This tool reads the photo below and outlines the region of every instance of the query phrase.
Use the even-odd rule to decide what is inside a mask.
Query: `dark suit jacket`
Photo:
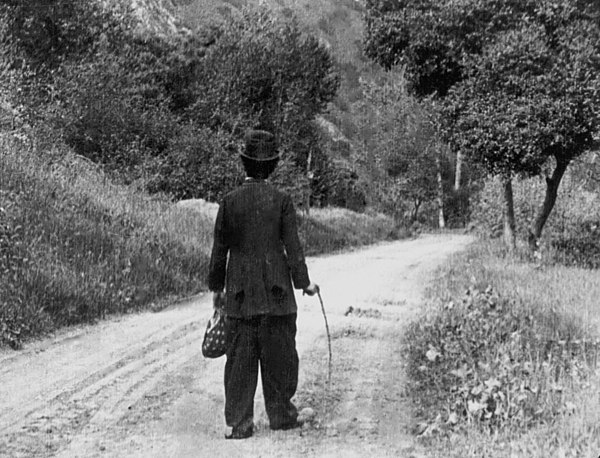
[[[234,317],[248,317],[258,315],[283,315],[297,312],[291,279],[298,290],[307,287],[310,283],[303,252],[298,236],[295,210],[290,197],[262,180],[247,180],[240,188],[228,194],[220,205],[215,225],[214,240],[209,270],[208,284],[211,291],[219,291],[226,287],[226,315]]]

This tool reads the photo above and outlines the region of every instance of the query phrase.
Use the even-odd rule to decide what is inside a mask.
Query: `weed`
[[[600,399],[596,388],[599,382],[597,329],[600,324],[597,311],[600,288],[596,272],[585,269],[540,265],[504,255],[498,244],[480,241],[465,253],[455,256],[441,269],[437,280],[428,292],[434,303],[420,323],[413,323],[406,339],[413,398],[418,412],[424,420],[418,431],[429,445],[431,456],[468,457],[540,457],[593,456],[600,448]],[[451,300],[463,294],[466,289],[469,293],[456,302]]]
[[[483,425],[492,429],[505,428],[517,429],[552,420],[556,415],[569,408],[567,390],[587,380],[591,369],[597,362],[599,342],[586,335],[578,324],[550,312],[540,311],[499,297],[491,287],[482,292],[471,288],[462,301],[446,303],[434,317],[409,326],[406,336],[408,351],[408,373],[413,383],[419,406],[430,415],[444,413],[448,424],[453,426],[463,421]]]

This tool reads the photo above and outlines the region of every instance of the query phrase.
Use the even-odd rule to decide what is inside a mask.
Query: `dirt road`
[[[297,406],[313,408],[317,416],[300,430],[273,432],[269,430],[259,385],[255,410],[256,434],[244,441],[224,441],[222,376],[225,359],[207,360],[201,357],[200,345],[206,322],[211,313],[211,300],[207,294],[158,312],[120,317],[92,326],[69,330],[56,337],[28,345],[22,352],[0,352],[0,457],[266,457],[313,456],[317,457],[420,456],[408,432],[412,422],[404,401],[402,364],[398,352],[403,325],[416,314],[423,291],[432,278],[432,272],[447,256],[464,248],[471,238],[458,235],[426,235],[416,240],[388,243],[348,253],[309,259],[310,276],[321,285],[333,340],[333,380],[327,385],[327,342],[318,298],[299,297],[298,346],[301,362]]]

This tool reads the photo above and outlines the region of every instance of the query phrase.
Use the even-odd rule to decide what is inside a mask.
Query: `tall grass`
[[[393,219],[380,213],[372,214],[360,214],[349,210],[338,208],[325,208],[321,209],[311,209],[309,215],[299,214],[299,233],[307,254],[312,255],[330,252],[374,243],[378,241],[403,238],[409,236],[408,232],[398,229]]]
[[[0,202],[3,233],[2,280],[0,304],[0,323],[3,340],[17,346],[22,338],[62,325],[97,319],[111,313],[135,309],[171,295],[179,296],[199,291],[204,285],[212,225],[211,217],[195,212],[186,212],[173,207],[166,198],[154,198],[135,188],[115,185],[94,165],[66,151],[55,149],[41,153],[25,141],[3,138],[0,142]]]
[[[468,388],[466,398],[486,396],[496,401],[494,405],[510,403],[511,398],[530,410],[528,423],[520,421],[527,412],[518,410],[508,411],[510,415],[493,419],[489,410],[473,403],[465,406],[470,421],[462,422],[459,417],[449,417],[450,409],[428,425],[430,451],[433,456],[538,457],[597,456],[600,451],[600,394],[597,389],[600,379],[597,365],[600,300],[600,285],[598,271],[560,266],[541,266],[502,256],[502,251],[492,244],[481,242],[465,254],[455,256],[441,270],[429,292],[432,302],[426,317],[418,326],[428,332],[428,340],[441,355],[437,361],[428,361],[426,354],[428,348],[422,349],[421,362],[431,370],[442,366],[444,357],[450,352],[440,350],[449,342],[458,343],[454,360],[454,376],[438,380],[437,393],[441,394],[453,383],[458,389]],[[425,405],[425,413],[430,415],[455,394],[447,393],[435,406]],[[413,324],[414,344],[408,348],[414,353],[423,338]],[[468,287],[472,293],[489,287],[488,293],[476,293],[477,299],[461,299]],[[472,386],[467,383],[491,368],[493,377],[483,377]],[[461,364],[473,356],[475,360],[475,366]],[[452,319],[454,324],[467,332],[461,333],[450,327]],[[473,337],[472,345],[468,344],[469,337]],[[437,352],[428,356],[437,358]]]

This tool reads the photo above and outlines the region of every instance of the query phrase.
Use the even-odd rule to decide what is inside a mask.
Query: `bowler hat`
[[[262,130],[248,130],[245,135],[245,151],[241,153],[242,157],[255,161],[261,162],[266,161],[271,161],[279,158],[277,143],[274,135],[268,131]]]

